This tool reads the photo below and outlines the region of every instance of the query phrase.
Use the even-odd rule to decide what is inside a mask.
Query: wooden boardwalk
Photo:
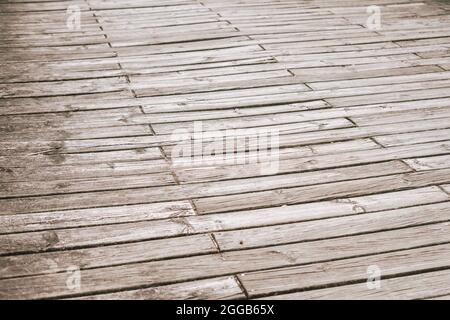
[[[80,298],[87,299],[327,299],[346,298],[409,299],[450,298],[450,5],[449,1],[353,0],[1,0],[0,13],[0,299]],[[277,172],[261,172],[259,163],[222,162],[216,163],[190,162],[175,164],[172,154],[181,141],[174,141],[173,134],[178,128],[190,132],[200,120],[204,132],[231,129],[262,129],[278,132]],[[381,25],[367,25],[376,8],[366,9],[375,3],[381,10]],[[259,152],[246,147],[232,153],[232,160]]]

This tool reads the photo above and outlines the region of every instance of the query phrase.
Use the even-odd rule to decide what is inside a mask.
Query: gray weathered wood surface
[[[258,0],[46,0],[0,0],[0,299],[74,298],[85,299],[450,299],[450,5],[444,1],[377,0],[381,12],[381,29],[373,30],[367,24],[367,8],[375,3],[368,0]],[[239,161],[260,156],[256,144],[237,145],[225,161],[215,154],[206,161],[176,161],[173,151],[192,142],[174,139],[173,133],[180,130],[191,134],[199,120],[206,135],[233,129],[262,129],[279,131],[279,152],[262,158],[262,164],[279,159],[277,172],[261,172],[261,163]],[[380,286],[373,288],[368,282],[373,267],[380,271]],[[80,29],[69,29],[73,12],[79,10]],[[79,275],[80,282],[74,287],[68,281]],[[237,142],[247,139],[236,131]]]

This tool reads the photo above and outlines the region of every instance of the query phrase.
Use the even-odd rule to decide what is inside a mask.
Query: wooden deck
[[[1,0],[0,11],[0,299],[78,298],[89,299],[243,299],[392,298],[409,299],[450,298],[450,2],[442,1],[380,0],[303,0]],[[171,133],[180,128],[189,131],[200,120],[204,131],[244,128],[275,130],[279,133],[278,172],[261,173],[259,163],[186,163],[176,166],[171,154],[176,144]],[[367,28],[368,6],[375,4],[381,8],[381,29]],[[232,157],[239,158],[259,151],[238,149]],[[75,16],[80,8],[79,30]]]

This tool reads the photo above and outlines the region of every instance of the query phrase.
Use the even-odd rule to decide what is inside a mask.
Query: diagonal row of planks
[[[450,4],[440,1],[377,0],[381,13],[381,28],[374,30],[367,26],[369,0],[259,0],[110,0],[1,0],[0,5],[0,299],[37,299],[60,298],[95,299],[449,299],[450,287]],[[191,144],[172,135],[179,129],[191,134],[199,120],[205,133],[235,129],[262,129],[279,131],[278,172],[261,172],[259,164],[237,161],[242,158],[259,156],[256,146],[238,144],[226,161],[216,154],[207,161],[174,161],[174,149]],[[381,272],[381,285],[373,290],[367,284],[368,270],[375,265]],[[76,275],[80,278],[77,287],[67,284]],[[213,148],[223,143],[211,141]],[[273,161],[270,155],[263,162]]]

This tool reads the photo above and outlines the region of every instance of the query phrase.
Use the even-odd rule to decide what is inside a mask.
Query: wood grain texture
[[[0,299],[74,298],[79,299],[187,299],[306,298],[446,299],[450,293],[446,272],[450,267],[449,249],[450,153],[450,7],[439,1],[378,0],[382,15],[381,28],[374,30],[367,25],[369,0],[283,0],[201,0],[73,0],[13,0],[0,2],[0,279]],[[383,278],[380,290],[366,291],[367,266],[381,266]],[[262,152],[260,132],[276,133],[277,141],[271,152]],[[197,146],[199,136],[203,145],[188,156],[177,151]],[[79,6],[79,19],[68,12],[68,4]],[[67,285],[79,274],[80,286]]]
[[[136,300],[218,300],[234,300],[246,298],[244,294],[236,281],[232,276],[227,278],[215,278],[184,283],[150,288],[131,291],[126,291],[115,293],[90,296],[85,297],[86,300],[115,300],[119,299]]]
[[[244,248],[259,247],[270,245],[313,240],[318,239],[337,237],[347,235],[367,233],[383,230],[395,229],[436,222],[442,222],[448,220],[448,212],[450,205],[449,201],[444,203],[380,212],[364,214],[359,214],[355,216],[334,218],[310,222],[296,223],[251,229],[218,233],[214,234],[221,250],[235,250]],[[425,216],[423,212],[427,213]]]
[[[209,235],[199,235],[195,236],[174,238],[109,245],[58,252],[51,252],[26,254],[0,257],[1,262],[2,278],[14,278],[20,276],[27,276],[43,274],[51,274],[66,271],[70,266],[75,266],[81,269],[88,269],[118,265],[125,265],[133,263],[183,257],[218,252]]]
[[[248,208],[283,205],[289,205],[299,203],[305,203],[313,200],[317,201],[331,198],[359,196],[365,194],[374,194],[376,193],[438,184],[446,181],[450,179],[449,172],[445,169],[440,170],[409,173],[404,174],[338,182],[321,185],[256,192],[245,194],[221,196],[211,197],[207,199],[198,199],[194,201],[197,208],[201,213],[221,212],[225,203],[232,210]]]
[[[184,200],[193,197],[207,197],[218,196],[225,193],[233,197],[244,196],[243,192],[252,192],[256,195],[260,192],[274,192],[265,190],[273,190],[278,182],[279,187],[287,186],[292,187],[300,185],[307,186],[311,189],[324,187],[317,184],[317,172],[311,172],[307,174],[294,174],[280,175],[273,181],[269,181],[263,177],[255,177],[244,180],[211,182],[146,188],[105,191],[66,194],[46,196],[5,199],[0,199],[0,206],[2,214],[39,212],[44,210],[73,209],[116,205],[135,204],[176,200]],[[345,180],[341,183],[351,183],[344,181],[350,180],[355,184],[364,182],[364,180],[351,180],[357,178],[363,178],[383,175],[405,173],[405,177],[413,181],[407,184],[413,188],[416,179],[416,186],[430,185],[430,178],[445,183],[449,180],[446,174],[448,170],[444,169],[436,172],[410,173],[411,177],[406,173],[412,170],[406,164],[394,161],[374,164],[366,166],[345,167],[340,169],[329,170],[326,178],[328,182]],[[394,179],[399,176],[392,175],[372,179]],[[324,184],[331,187],[339,182]],[[198,206],[199,213],[205,211]],[[214,198],[208,198],[208,202]],[[201,204],[199,199],[196,203]]]
[[[450,156],[446,155],[442,156],[430,157],[422,158],[418,158],[405,160],[408,165],[412,167],[417,171],[430,170],[444,168],[446,168],[450,166]]]
[[[0,216],[0,224],[3,226],[2,233],[11,233],[52,229],[67,228],[94,225],[121,223],[151,220],[167,219],[183,217],[194,215],[195,213],[191,205],[188,201],[178,201],[180,202],[155,203],[136,205],[129,205],[116,207],[91,208],[80,210],[73,210],[46,212],[22,215],[4,215]],[[430,190],[429,196],[433,198],[439,195]]]
[[[369,275],[368,270],[370,266],[376,266],[381,272],[381,279],[413,271],[432,269],[435,262],[432,257],[435,252],[439,258],[444,258],[440,254],[444,254],[449,245],[441,245],[432,247],[414,249],[355,258],[317,263],[308,265],[267,270],[240,274],[239,278],[247,289],[251,297],[268,296],[278,293],[293,291],[310,290],[330,286],[336,286],[335,290],[339,293],[339,286],[348,283],[359,281],[368,289],[366,285]],[[382,233],[356,237],[360,239],[357,245],[361,247],[369,245],[375,237],[385,235],[388,240],[390,234],[391,239],[404,236],[414,245],[413,238],[420,234],[424,236],[423,232],[432,232],[432,234],[442,234],[448,230],[448,223],[446,223]],[[444,259],[438,262],[441,267],[446,267],[449,262]],[[393,241],[392,245],[396,246],[397,242]],[[316,252],[327,249],[321,248]],[[419,254],[420,258],[413,255]],[[342,294],[342,299],[346,296]]]
[[[48,274],[28,277],[26,283],[20,278],[15,278],[0,280],[2,297],[61,297],[91,293],[96,291],[133,289],[138,286],[153,286],[222,275],[233,273],[245,273],[262,269],[267,269],[294,265],[317,261],[317,257],[306,254],[311,250],[312,244],[319,249],[326,250],[323,254],[324,260],[351,257],[355,254],[355,247],[361,250],[365,250],[365,254],[381,253],[379,247],[372,242],[368,248],[360,246],[358,242],[345,238],[346,243],[351,246],[348,251],[340,250],[341,245],[333,246],[335,239],[327,240],[329,245],[318,245],[317,243],[296,244],[218,254],[149,262],[97,269],[82,270],[83,285],[75,291],[66,287],[67,273]],[[434,248],[430,247],[425,248],[433,254],[427,255],[415,253],[414,258],[420,264],[428,268],[449,265],[448,246]],[[420,244],[427,243],[427,245],[437,244],[432,238],[414,237]],[[392,242],[377,241],[374,243],[389,245],[388,251],[392,250]],[[417,256],[425,257],[425,261],[418,260]],[[405,243],[400,242],[399,246],[405,248]],[[404,256],[404,253],[395,253],[399,255]],[[444,232],[448,236],[448,230]]]
[[[315,299],[324,300],[392,300],[407,300],[426,299],[430,296],[446,294],[449,292],[447,285],[450,273],[449,269],[444,271],[424,273],[422,274],[397,278],[393,278],[381,280],[380,285],[380,289],[369,289],[366,283],[343,286],[333,288],[316,290],[311,292],[296,293],[277,296],[270,298],[295,300],[297,299],[306,300]]]

